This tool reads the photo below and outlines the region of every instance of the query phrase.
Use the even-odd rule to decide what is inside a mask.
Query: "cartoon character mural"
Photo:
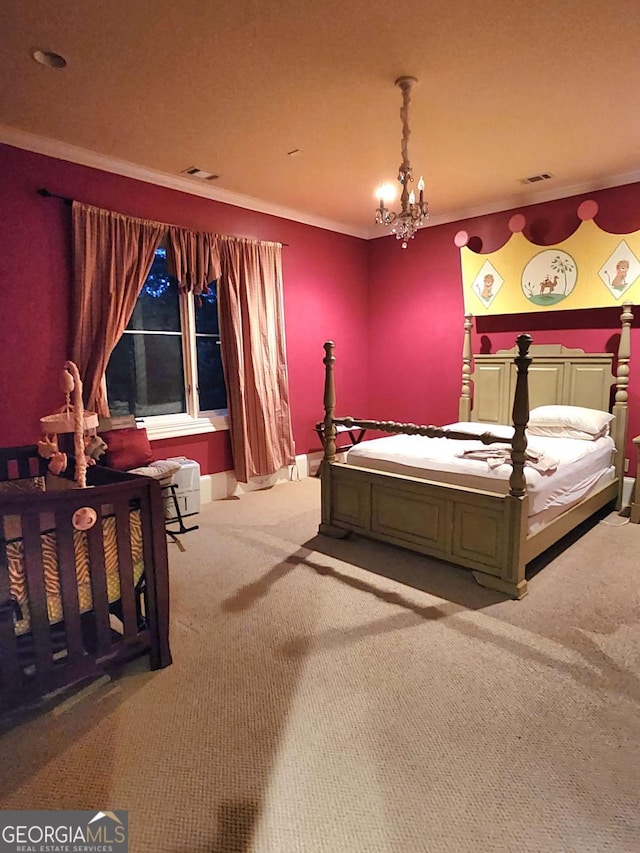
[[[535,254],[528,262],[524,268],[521,281],[522,291],[525,297],[532,303],[541,307],[553,307],[565,299],[574,289],[577,279],[577,266],[573,257],[563,250],[555,249],[545,249]]]
[[[547,290],[553,292],[556,288],[558,281],[558,277],[559,276],[555,275],[552,281],[548,273],[544,280],[540,284],[540,294],[542,294]]]
[[[473,291],[486,309],[490,306],[500,291],[504,282],[503,278],[494,266],[486,261],[476,275],[472,285]]]
[[[493,295],[492,291],[495,279],[492,274],[489,273],[484,276],[481,294],[481,298],[485,300],[490,300]]]
[[[629,272],[629,260],[625,259],[620,259],[616,264],[614,277],[612,281],[609,274],[605,269],[605,274],[609,282],[610,287],[616,290],[621,290],[627,287],[627,276]]]
[[[470,314],[517,314],[529,311],[547,311],[596,308],[640,302],[640,229],[623,235],[605,231],[594,221],[599,208],[596,201],[588,199],[579,203],[576,211],[580,226],[556,245],[542,246],[533,242],[526,234],[527,216],[517,212],[508,221],[509,238],[499,249],[486,253],[482,252],[482,240],[473,239],[465,229],[456,233],[453,241],[460,251],[465,311]]]

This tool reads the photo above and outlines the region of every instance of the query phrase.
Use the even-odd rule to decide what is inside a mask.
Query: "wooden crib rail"
[[[41,476],[45,474],[48,462],[37,454],[37,445],[3,448],[0,452],[0,482],[17,479],[24,479],[37,476]]]

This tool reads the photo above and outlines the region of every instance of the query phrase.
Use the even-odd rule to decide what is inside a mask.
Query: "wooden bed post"
[[[324,343],[325,355],[323,362],[325,366],[324,407],[325,411],[324,424],[324,461],[329,462],[334,462],[336,458],[336,428],[333,420],[336,402],[334,376],[334,366],[335,362],[334,351],[335,345],[333,341],[328,341]]]
[[[512,442],[512,473],[510,477],[510,495],[516,497],[525,496],[525,482],[524,471],[525,455],[527,444],[526,432],[529,416],[528,381],[528,370],[532,359],[528,354],[532,339],[527,333],[518,336],[516,342],[519,353],[514,360],[517,370],[517,378],[514,398],[513,413],[514,436]]]
[[[459,413],[458,420],[462,422],[467,422],[471,420],[471,363],[472,357],[471,340],[472,318],[472,314],[465,314],[464,321],[464,336],[462,360],[462,388],[459,403]]]
[[[613,412],[615,419],[613,423],[614,437],[616,448],[616,475],[618,479],[619,487],[616,508],[618,512],[622,507],[622,500],[628,424],[628,401],[629,367],[631,344],[631,323],[633,319],[632,305],[624,302],[620,318],[621,324],[621,333],[617,359],[616,382],[616,388]]]
[[[532,359],[529,355],[529,348],[532,342],[531,335],[521,333],[516,340],[518,355],[513,359],[517,369],[517,375],[512,418],[514,429],[511,454],[512,470],[509,482],[509,494],[506,498],[504,540],[507,554],[506,562],[499,576],[472,569],[473,576],[480,585],[503,592],[518,600],[527,594],[525,544],[527,536],[527,502],[524,466],[527,443],[526,432],[529,416],[528,383],[528,370]]]
[[[349,531],[332,524],[332,473],[335,467],[330,464],[336,461],[336,426],[333,419],[334,417],[336,400],[334,378],[334,365],[335,361],[334,352],[335,344],[331,340],[324,343],[325,355],[323,362],[325,366],[324,405],[325,412],[324,425],[324,456],[320,466],[321,486],[321,522],[319,526],[319,533],[335,538],[345,538]]]

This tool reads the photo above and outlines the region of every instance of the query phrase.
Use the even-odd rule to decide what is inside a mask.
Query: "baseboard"
[[[236,479],[233,471],[228,471],[200,476],[200,500],[201,504],[236,496],[252,491],[268,489],[281,483],[298,480],[310,476],[308,456],[303,454],[296,457],[294,464],[283,468],[274,474],[269,476],[253,478],[249,483],[239,483]]]
[[[312,452],[307,455],[307,465],[308,463],[309,476],[316,476],[323,458],[323,451],[315,451],[317,452]],[[336,452],[336,461],[342,462],[346,462],[346,452]]]
[[[323,457],[323,453],[324,452],[320,451],[308,453],[306,458],[309,472],[309,476],[316,476],[318,472],[319,467]]]

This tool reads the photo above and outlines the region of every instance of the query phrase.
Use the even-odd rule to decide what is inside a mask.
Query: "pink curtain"
[[[281,245],[242,239],[219,237],[221,275],[218,284],[218,299],[222,358],[226,377],[231,439],[236,478],[240,482],[248,482],[250,477],[269,475],[294,462],[295,454],[290,415],[284,322],[281,257]]]
[[[73,236],[73,266],[71,344],[72,358],[78,367],[84,385],[86,406],[102,416],[110,416],[103,385],[103,379],[109,359],[133,312],[137,298],[151,267],[155,252],[167,231],[167,226],[160,223],[136,219],[73,201],[72,214]]]
[[[168,259],[170,270],[177,277],[181,290],[191,292],[197,297],[204,292],[208,292],[208,284],[220,277],[220,261],[218,239],[215,235],[203,232],[196,232],[172,226],[168,230],[168,236],[169,252]]]

